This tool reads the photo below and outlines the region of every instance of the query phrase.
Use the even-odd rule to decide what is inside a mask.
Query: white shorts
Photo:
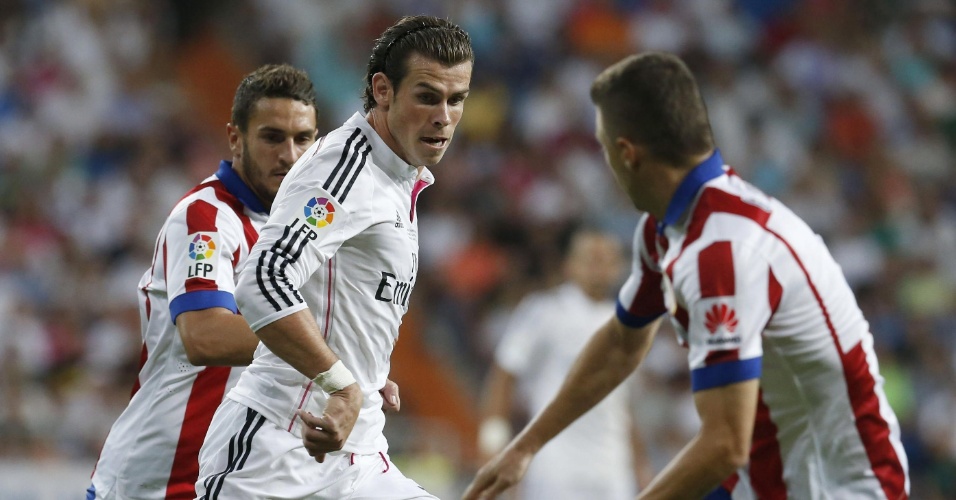
[[[300,438],[277,426],[253,410],[230,399],[225,399],[215,414],[199,454],[200,470],[196,487],[197,497],[204,500],[223,499],[311,499],[394,500],[437,499],[399,471],[384,452],[367,455],[360,455],[344,452],[328,454],[324,463],[319,463],[307,453]]]

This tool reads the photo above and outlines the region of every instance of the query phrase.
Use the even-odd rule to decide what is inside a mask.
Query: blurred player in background
[[[418,220],[414,211],[419,192],[435,180],[427,167],[439,162],[450,143],[469,92],[474,57],[469,36],[458,26],[431,16],[403,17],[376,41],[367,67],[364,115],[359,112],[308,150],[282,185],[271,214],[239,278],[237,297],[239,308],[262,342],[252,363],[216,413],[200,455],[200,477],[195,489],[201,498],[365,498],[388,499],[435,498],[401,473],[389,460],[380,392],[390,370],[390,358],[418,271]]]
[[[692,74],[678,57],[660,53],[645,53],[627,58],[602,72],[590,90],[598,111],[596,134],[617,181],[643,215],[635,232],[632,272],[619,294],[616,315],[600,328],[577,361],[557,396],[499,455],[482,468],[466,492],[465,499],[488,498],[518,482],[541,447],[608,394],[634,370],[649,349],[663,313],[670,312],[681,343],[687,346],[695,402],[702,424],[699,432],[643,492],[638,498],[696,498],[907,499],[909,492],[908,468],[897,420],[886,399],[869,328],[841,271],[821,239],[789,209],[735,175],[716,150],[706,109]]]
[[[554,397],[576,358],[592,335],[614,312],[611,287],[620,283],[623,261],[620,245],[612,235],[590,230],[580,230],[573,235],[564,262],[565,283],[551,290],[530,295],[518,305],[496,350],[495,361],[489,374],[484,396],[483,421],[479,435],[479,448],[487,460],[507,444],[511,434],[510,420],[516,412],[515,404],[519,401],[528,415],[536,415]],[[652,476],[632,413],[632,384],[623,384],[540,450],[520,486],[521,499],[613,500],[633,499],[637,492],[638,477],[645,485]]]
[[[287,65],[266,65],[245,76],[235,94],[230,123],[226,128],[233,161],[221,161],[218,171],[186,194],[170,213],[157,238],[153,262],[139,283],[143,344],[140,369],[129,405],[115,422],[104,445],[87,494],[88,499],[126,498],[147,499],[195,498],[194,486],[198,472],[198,452],[214,412],[227,390],[237,383],[241,367],[249,363],[259,340],[237,310],[234,293],[239,270],[248,257],[282,180],[295,162],[316,139],[317,108],[313,84],[304,72]]]

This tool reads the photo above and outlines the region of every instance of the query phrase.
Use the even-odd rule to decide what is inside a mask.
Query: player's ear
[[[390,80],[383,72],[378,72],[373,75],[371,85],[372,93],[378,107],[384,111],[388,111],[389,105],[393,96],[394,89]]]
[[[241,133],[238,127],[231,123],[227,123],[227,135],[229,146],[233,156],[237,158],[242,155],[242,148],[243,146],[241,138]]]
[[[646,154],[645,148],[624,137],[617,137],[614,142],[616,153],[620,155],[622,164],[629,170],[633,170],[641,164]]]

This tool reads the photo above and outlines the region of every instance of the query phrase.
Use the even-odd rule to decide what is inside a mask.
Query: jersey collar
[[[675,224],[697,196],[702,186],[709,181],[724,174],[723,163],[719,150],[715,149],[714,153],[707,159],[692,169],[683,180],[676,191],[669,204],[662,221],[658,222],[657,227],[658,234],[663,234],[666,227]]]
[[[228,192],[235,196],[247,207],[257,213],[268,215],[269,211],[264,207],[262,203],[252,190],[245,183],[236,172],[233,168],[233,162],[222,160],[216,174],[226,188]]]

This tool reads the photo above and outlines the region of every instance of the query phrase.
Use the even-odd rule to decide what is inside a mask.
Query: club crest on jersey
[[[189,244],[188,251],[189,257],[196,261],[210,260],[214,255],[217,247],[214,240],[210,235],[202,233],[198,233]]]
[[[324,197],[314,197],[304,207],[304,214],[306,222],[316,228],[322,228],[333,223],[334,217],[335,207],[329,199]]]

